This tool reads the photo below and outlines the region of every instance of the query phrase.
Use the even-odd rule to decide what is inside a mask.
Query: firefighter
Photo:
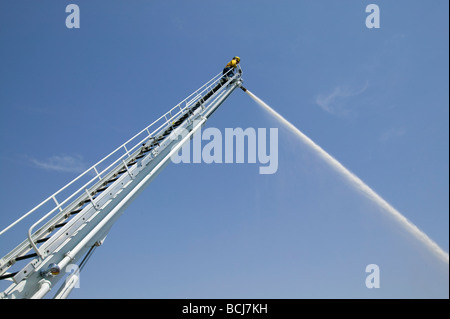
[[[236,56],[225,66],[225,67],[223,70],[224,80],[226,76],[227,77],[230,78],[234,76],[234,72],[240,62],[240,58]],[[239,70],[240,72],[240,69]]]

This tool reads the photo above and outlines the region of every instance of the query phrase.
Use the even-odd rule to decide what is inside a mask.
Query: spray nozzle
[[[238,87],[239,87],[245,92],[248,90],[244,87],[243,87],[242,83],[243,81],[241,78],[238,83]]]
[[[243,86],[241,81],[239,84],[239,87],[245,92],[248,90],[244,87]]]

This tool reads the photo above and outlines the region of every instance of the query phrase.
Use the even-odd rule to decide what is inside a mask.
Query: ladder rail
[[[117,167],[117,163],[127,157],[128,155],[125,153],[103,170],[100,174],[102,174],[110,169],[114,166],[116,167],[104,176],[104,178],[97,182],[92,186],[88,187],[93,181],[97,181],[95,176],[89,181],[83,185],[76,191],[31,226],[28,231],[27,239],[6,255],[0,260],[0,275],[7,270],[2,267],[15,257],[20,256],[26,253],[31,249],[34,249],[38,256],[42,259],[42,255],[35,242],[43,237],[51,231],[47,231],[66,218],[65,216],[82,203],[88,197],[84,190],[89,187],[89,192],[98,188],[102,185],[121,169],[121,164]],[[61,209],[59,213],[51,218],[50,220],[33,233],[34,228],[57,211],[59,209]],[[81,193],[82,194],[62,210],[60,207]],[[145,137],[141,142],[146,141]],[[138,149],[133,155],[138,153]]]
[[[190,110],[194,105],[198,101],[218,83],[224,76],[220,73],[214,77],[198,89],[163,115],[131,138],[77,177],[45,200],[1,232],[0,236],[26,217],[51,201],[58,204],[29,228],[27,234],[27,240],[25,241],[1,259],[0,274],[7,270],[2,268],[5,264],[15,257],[21,256],[28,252],[30,249],[34,249],[39,258],[43,257],[35,242],[43,238],[53,226],[65,219],[65,216],[81,202],[88,197],[84,190],[88,190],[96,189],[120,170],[120,167],[112,168],[121,161],[127,158],[131,158],[136,154],[130,155],[130,152],[139,152],[138,147],[145,141],[152,137],[156,137],[163,132],[163,129],[170,126],[170,122],[175,120]],[[83,177],[94,172],[94,177],[77,189],[77,190],[60,202],[56,201],[56,196]],[[124,148],[126,152],[122,154],[108,166],[100,172],[97,169],[98,166]],[[43,226],[33,233],[34,228],[54,214],[57,210],[61,211],[51,219]],[[148,133],[129,150],[126,146],[145,132]],[[63,209],[63,206],[76,196],[82,194],[76,200]],[[157,123],[163,121],[151,134],[149,129],[154,127]],[[168,119],[166,115],[178,108],[177,112]],[[97,181],[94,185],[90,185],[95,181]]]
[[[228,77],[223,81],[223,74],[219,73],[209,81],[152,123],[131,138],[68,184],[34,208],[31,213],[49,202],[57,205],[31,226],[28,230],[27,239],[20,245],[0,260],[0,275],[6,272],[15,262],[31,255],[39,257],[32,261],[15,276],[13,281],[17,284],[27,276],[27,272],[42,266],[53,253],[66,238],[78,229],[82,216],[89,217],[97,211],[103,210],[102,204],[111,197],[114,192],[121,187],[120,183],[124,177],[134,179],[133,174],[140,174],[142,165],[147,166],[149,162],[156,158],[161,150],[166,153],[165,148],[173,142],[167,140],[180,126],[193,125],[196,118],[202,119],[203,123],[209,116],[231,93],[237,85],[234,81],[240,81],[241,73]],[[55,196],[88,174],[92,173],[93,177],[76,191],[59,203]],[[99,164],[107,164],[106,160],[114,161],[99,173]],[[33,233],[34,227],[47,220],[48,221]],[[34,249],[36,253],[24,256],[30,249]],[[3,230],[0,235],[10,228],[15,225],[11,225],[7,229]],[[16,223],[30,214],[29,212],[20,219]],[[38,248],[36,243],[44,243]],[[132,142],[134,146],[126,148]],[[93,205],[84,205],[89,202]],[[43,238],[50,233],[52,235]],[[54,233],[55,228],[59,229]],[[115,156],[119,157],[114,160]]]
[[[171,120],[187,109],[194,103],[190,100],[193,96],[195,100],[200,99],[203,92],[207,91],[212,85],[219,81],[222,75],[223,74],[219,73],[175,106],[159,118],[136,134],[102,159],[82,173],[77,177],[50,196],[25,214],[5,228],[0,232],[0,236],[7,232],[21,221],[38,210],[40,208],[47,203],[51,201],[55,201],[57,195],[58,195],[86,175],[94,173],[97,179],[105,170],[99,173],[98,174],[97,167],[126,146],[144,132],[148,132],[150,128],[162,120],[165,120],[150,136],[166,125],[168,121],[166,115],[170,115],[173,110],[179,108],[179,111],[168,119]],[[61,208],[63,204],[68,201],[65,200],[56,205],[55,209]],[[133,148],[137,147],[138,142]],[[186,107],[182,107],[183,103]]]
[[[35,241],[43,238],[49,228],[63,220],[65,215],[69,213],[73,209],[81,202],[88,197],[84,192],[87,188],[89,192],[96,189],[108,180],[122,168],[122,165],[117,166],[118,163],[127,158],[133,159],[139,152],[138,146],[139,146],[149,138],[146,136],[137,143],[133,148],[129,149],[113,162],[90,180],[69,196],[31,226],[28,231],[27,236],[27,240],[21,243],[16,249],[12,251],[3,258],[0,267],[11,260],[13,258],[24,254],[31,249],[34,249],[38,256],[43,259],[42,254],[37,246],[36,247]],[[59,213],[55,216],[43,226],[33,233],[34,228],[55,213],[59,209],[61,209]],[[157,136],[157,133],[167,126],[166,121],[149,134]],[[81,195],[68,206],[62,210],[62,206],[81,193]],[[108,173],[101,179],[97,180],[97,176],[103,174],[114,167],[116,167]],[[77,178],[78,179],[85,175],[90,170],[88,170]],[[173,116],[176,117],[181,114],[182,111],[179,111]],[[43,202],[34,209],[37,209],[47,202]],[[124,146],[119,146],[115,151],[119,150]],[[97,181],[94,185],[90,186],[94,181]],[[77,180],[74,180],[70,183],[74,183]],[[140,134],[138,134],[133,137],[135,138]],[[112,155],[115,152],[113,152],[108,155]],[[0,274],[3,272],[0,268]],[[98,163],[93,166],[94,168]],[[129,152],[135,152],[132,154]],[[64,186],[68,187],[69,185]]]

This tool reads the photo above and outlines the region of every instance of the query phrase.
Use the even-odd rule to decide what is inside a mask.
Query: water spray
[[[342,175],[345,179],[349,181],[352,186],[374,202],[398,222],[417,239],[423,243],[426,247],[447,264],[449,264],[449,254],[440,247],[422,231],[386,201],[359,178],[345,167],[292,124],[263,101],[256,96],[241,85],[240,88],[244,90],[254,101],[273,116],[309,147],[314,150],[316,154],[320,157],[334,169]]]

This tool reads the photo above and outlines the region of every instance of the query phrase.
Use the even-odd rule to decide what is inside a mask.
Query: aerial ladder
[[[0,244],[5,245],[4,234],[31,214],[43,216],[29,227],[25,240],[0,259],[0,280],[12,281],[7,289],[0,293],[0,298],[7,299],[23,298],[30,299],[44,298],[52,288],[59,287],[52,298],[59,299],[67,298],[73,288],[77,286],[81,270],[97,247],[101,245],[113,225],[128,206],[170,161],[171,156],[177,153],[184,143],[188,142],[218,108],[230,95],[238,87],[244,90],[241,69],[238,64],[237,72],[219,73],[177,105],[76,178],[0,232]],[[73,271],[62,280],[68,272],[66,267],[72,267]]]

